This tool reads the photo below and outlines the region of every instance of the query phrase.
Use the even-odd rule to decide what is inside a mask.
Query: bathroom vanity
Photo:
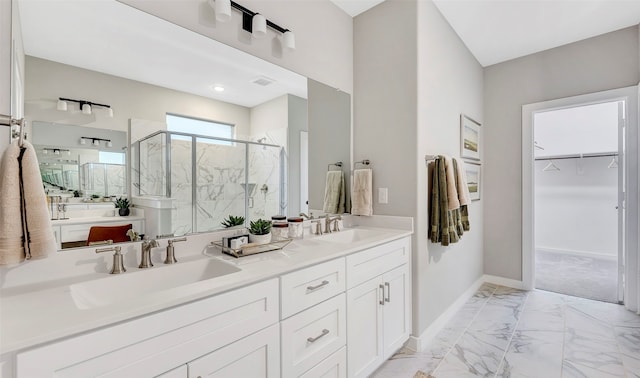
[[[94,256],[93,249],[77,250],[75,258],[66,253],[49,260],[29,262],[22,273],[8,271],[2,291],[1,364],[2,377],[87,376],[116,377],[192,377],[217,376],[257,377],[366,377],[404,344],[411,331],[411,218],[379,217],[393,219],[394,228],[381,227],[377,220],[364,220],[370,224],[355,226],[351,219],[346,222],[351,228],[335,233],[294,241],[282,250],[237,259],[222,254],[208,243],[223,236],[224,232],[193,235],[184,243],[176,244],[177,264],[164,265],[160,262],[167,242],[160,239],[160,248],[153,248],[154,268],[136,269],[140,243],[129,243],[123,251],[127,274],[107,275],[111,256]],[[17,276],[23,274],[36,274],[48,261],[56,269],[67,269],[67,277],[50,275],[48,282]],[[99,259],[97,266],[78,268],[83,252],[92,259]]]

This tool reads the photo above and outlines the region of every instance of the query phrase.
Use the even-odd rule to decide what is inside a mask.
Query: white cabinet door
[[[348,370],[348,377],[365,377],[374,371],[384,360],[383,356],[382,301],[384,301],[382,279],[377,277],[349,290],[347,294],[347,314]]]
[[[213,377],[220,378],[256,378],[261,377],[276,378],[280,377],[280,356],[279,333],[279,324],[274,325],[195,360],[188,364],[188,378],[197,378]]]
[[[401,348],[409,336],[411,328],[411,295],[409,271],[408,265],[403,265],[383,275],[382,279],[384,288],[383,323],[383,338],[384,342],[383,357],[386,360],[394,354],[397,350]]]

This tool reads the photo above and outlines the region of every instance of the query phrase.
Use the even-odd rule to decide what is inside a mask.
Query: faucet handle
[[[320,235],[324,234],[322,232],[321,220],[317,219],[319,220],[312,220],[311,222],[312,226],[314,223],[316,228],[314,234],[316,235]]]
[[[113,266],[109,274],[121,274],[126,272],[123,262],[123,256],[121,253],[121,246],[113,246],[111,247],[103,248],[99,248],[94,251],[97,253],[109,252],[113,251],[115,252],[113,256]]]
[[[166,250],[166,257],[164,263],[167,264],[172,264],[177,262],[177,258],[176,260],[175,255],[174,243],[179,242],[187,241],[187,237],[181,237],[183,238],[172,239],[168,240],[168,244]]]

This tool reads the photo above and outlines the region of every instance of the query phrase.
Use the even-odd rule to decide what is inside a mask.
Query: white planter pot
[[[266,244],[270,243],[271,239],[271,231],[270,233],[263,235],[255,235],[250,233],[249,236],[249,241],[250,243],[261,244]]]

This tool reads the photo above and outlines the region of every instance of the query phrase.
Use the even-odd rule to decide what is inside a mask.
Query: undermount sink
[[[158,266],[142,271],[130,272],[115,276],[111,275],[103,278],[71,285],[70,290],[71,295],[78,309],[88,309],[100,307],[135,298],[142,298],[146,295],[187,285],[237,272],[241,269],[219,259],[208,259],[176,264],[168,266]]]
[[[320,240],[329,242],[342,243],[352,243],[360,241],[379,235],[378,231],[354,228],[355,229],[348,229],[334,232],[317,237],[316,240]]]

